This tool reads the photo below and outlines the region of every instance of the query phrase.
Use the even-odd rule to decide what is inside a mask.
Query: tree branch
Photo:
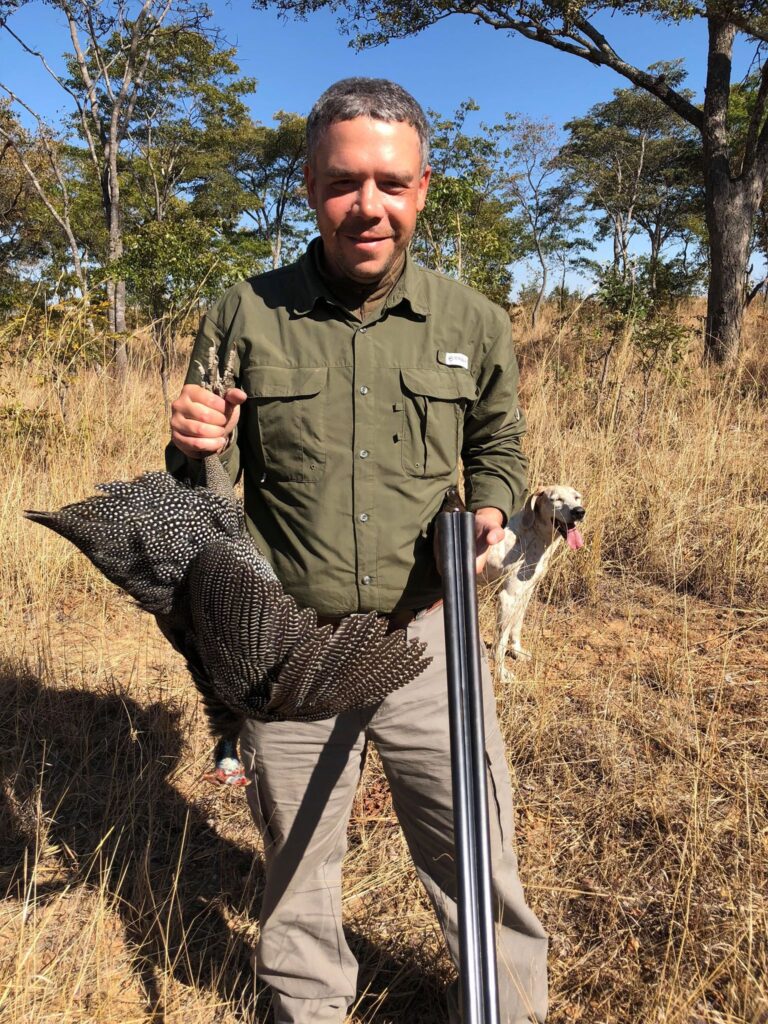
[[[71,9],[68,5],[63,8],[66,15],[80,75],[85,88],[93,123],[102,145],[105,143],[105,139],[101,119],[98,97],[80,41],[77,23]],[[74,98],[81,113],[81,120],[97,171],[98,172],[99,163],[94,140],[86,121],[84,112],[78,98]]]
[[[749,292],[745,298],[745,308],[749,306],[752,302],[764,288],[768,288],[768,274],[763,279],[758,282]]]
[[[50,214],[63,231],[68,241],[76,274],[84,292],[86,286],[78,246],[68,217],[68,197],[65,189],[63,193],[64,199],[64,212],[60,213],[53,204],[42,185],[38,176],[9,131],[0,122],[0,135],[13,149],[20,164],[40,199]],[[56,174],[58,181],[62,184],[62,177],[59,168],[55,166],[56,162],[48,140],[43,136],[42,141]],[[10,91],[4,86],[2,88],[11,95]]]
[[[751,116],[746,140],[742,166],[742,173],[749,172],[757,156],[759,145],[759,132],[768,107],[768,61],[762,67],[760,83],[755,101],[755,107]]]
[[[570,53],[596,65],[609,67],[636,85],[650,92],[681,117],[699,130],[703,131],[703,114],[701,110],[669,85],[662,75],[652,75],[628,63],[622,59],[595,26],[579,14],[572,15],[570,21],[564,22],[561,29],[554,29],[530,15],[523,19],[514,18],[505,10],[502,14],[492,2],[470,6],[461,5],[451,13],[470,13],[496,30],[516,31],[525,37],[543,43],[561,51]]]

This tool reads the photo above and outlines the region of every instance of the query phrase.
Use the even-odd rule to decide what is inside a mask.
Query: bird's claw
[[[239,761],[232,763],[233,759],[227,758],[228,763],[218,762],[212,772],[208,772],[203,775],[204,780],[215,785],[219,785],[235,787],[242,787],[248,785],[250,780],[246,777],[243,764]]]

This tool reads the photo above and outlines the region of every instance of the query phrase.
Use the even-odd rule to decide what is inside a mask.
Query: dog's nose
[[[572,517],[575,521],[581,521],[585,517],[586,511],[584,507],[578,506],[571,509],[571,513]]]

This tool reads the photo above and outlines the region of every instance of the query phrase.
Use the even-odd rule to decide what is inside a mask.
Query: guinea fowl
[[[423,644],[407,640],[404,630],[388,633],[388,623],[373,612],[347,616],[336,626],[318,626],[315,609],[302,609],[285,593],[271,566],[247,533],[242,509],[218,455],[204,459],[205,486],[191,486],[164,472],[148,472],[132,481],[100,484],[100,494],[49,513],[28,510],[26,517],[50,528],[75,544],[109,580],[127,592],[143,609],[153,614],[163,634],[184,657],[202,698],[212,734],[217,738],[215,781],[237,785],[246,783],[237,755],[237,737],[245,717],[267,720],[315,720],[371,705],[418,676],[430,662]],[[227,390],[228,370],[221,382],[213,352],[208,369],[201,374],[203,382],[220,394]]]

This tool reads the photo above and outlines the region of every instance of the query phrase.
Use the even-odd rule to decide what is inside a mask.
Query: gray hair
[[[422,174],[427,165],[429,156],[429,126],[423,110],[414,97],[398,84],[384,78],[350,77],[334,83],[321,95],[312,108],[307,121],[307,159],[311,163],[321,137],[331,124],[363,117],[389,122],[405,122],[414,127],[419,136]]]

